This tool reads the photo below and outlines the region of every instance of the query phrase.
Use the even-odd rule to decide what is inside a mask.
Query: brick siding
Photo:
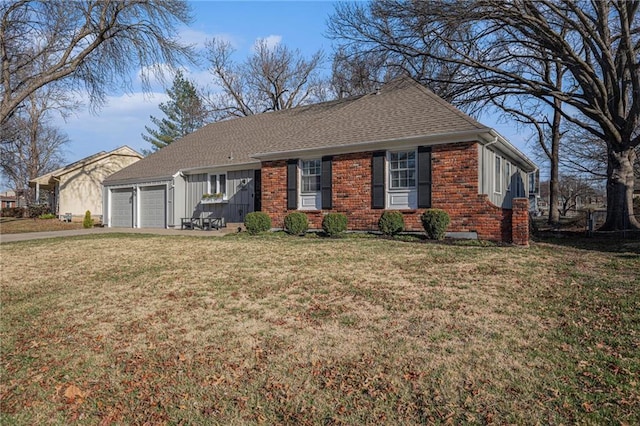
[[[451,217],[450,232],[477,232],[479,239],[508,242],[512,242],[512,217],[513,213],[511,209],[504,209],[491,203],[487,195],[478,193],[478,148],[476,142],[467,142],[434,146],[432,150],[432,207],[446,210]],[[371,208],[371,167],[372,151],[334,156],[332,165],[333,195],[333,209],[324,211],[305,211],[310,221],[310,227],[320,229],[324,213],[339,212],[347,214],[349,230],[377,230],[377,221],[384,210]],[[262,162],[262,209],[271,216],[273,226],[279,228],[283,227],[284,218],[290,212],[286,208],[286,160]],[[528,214],[526,205],[523,210],[527,215],[522,214],[522,203],[517,202],[514,206],[518,206],[517,224],[517,238],[513,239],[514,244],[528,245]],[[403,211],[406,229],[410,231],[423,231],[420,216],[425,209]],[[526,219],[526,238],[522,227]]]

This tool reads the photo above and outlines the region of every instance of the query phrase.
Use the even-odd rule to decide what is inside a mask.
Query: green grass
[[[535,242],[530,248],[460,246],[374,238],[300,238],[280,234],[251,237],[235,235],[214,239],[128,235],[106,235],[14,243],[0,245],[0,357],[0,424],[372,424],[477,423],[550,424],[636,424],[640,422],[640,259],[634,244],[607,250]]]

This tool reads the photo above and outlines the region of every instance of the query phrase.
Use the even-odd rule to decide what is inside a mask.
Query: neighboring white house
[[[40,191],[45,190],[49,192],[48,202],[53,213],[57,214],[61,219],[70,213],[72,217],[82,218],[87,210],[95,217],[101,217],[103,208],[102,183],[104,179],[143,158],[141,154],[125,145],[110,152],[103,151],[36,178],[30,181],[30,187],[35,188],[36,200],[40,200]]]

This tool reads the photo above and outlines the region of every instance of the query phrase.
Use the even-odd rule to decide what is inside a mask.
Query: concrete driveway
[[[40,239],[99,234],[112,233],[132,233],[162,235],[178,235],[204,237],[217,237],[238,231],[237,229],[228,227],[217,230],[206,231],[196,230],[157,229],[153,228],[98,228],[70,230],[59,231],[5,234],[0,235],[0,243],[7,243],[19,241],[24,241]]]

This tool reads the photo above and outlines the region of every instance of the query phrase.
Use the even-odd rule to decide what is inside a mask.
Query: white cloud
[[[217,33],[211,34],[203,31],[199,31],[188,27],[183,27],[178,34],[180,41],[188,45],[192,45],[197,50],[201,50],[205,48],[205,43],[210,40],[215,39],[228,43],[234,48],[238,47],[239,43],[236,37],[227,33]]]
[[[269,35],[269,36],[262,38],[257,38],[255,41],[254,45],[252,47],[252,51],[256,51],[255,50],[259,43],[264,42],[265,42],[268,48],[271,49],[280,44],[282,40],[282,36],[280,35]]]

